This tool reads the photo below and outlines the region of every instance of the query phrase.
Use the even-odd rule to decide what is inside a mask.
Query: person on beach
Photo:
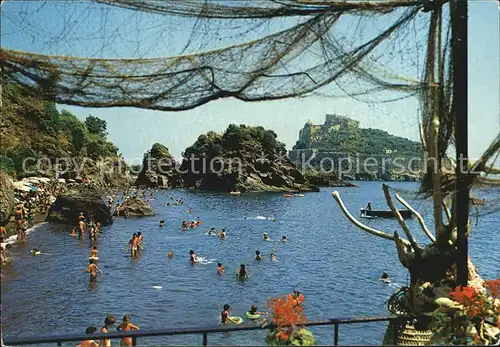
[[[137,330],[141,329],[137,326],[131,323],[131,319],[129,315],[125,315],[123,318],[122,323],[117,327],[117,331],[123,331],[125,332],[133,330]],[[132,345],[132,338],[130,337],[125,337],[121,339],[121,346],[131,347]]]
[[[245,264],[241,264],[239,270],[237,270],[236,277],[239,279],[245,279],[249,277],[246,268]]]
[[[231,308],[229,304],[225,304],[223,307],[223,309],[221,312],[221,324],[223,324],[225,325],[229,323],[238,324],[233,320],[230,318]]]
[[[224,272],[224,268],[222,264],[222,263],[219,262],[217,265],[217,272],[220,277]]]
[[[100,328],[101,333],[108,333],[111,327],[115,324],[116,320],[114,316],[110,315],[109,315],[105,318],[104,322],[104,326]],[[102,339],[101,341],[100,339],[99,347],[111,347],[111,340],[109,339]]]
[[[198,262],[197,259],[197,257],[194,251],[195,250],[190,250],[189,255],[190,253],[190,260],[191,264],[194,264]]]
[[[97,245],[93,245],[91,251],[89,255],[89,259],[92,259],[97,262],[98,258],[98,250]]]
[[[88,340],[84,340],[76,347],[99,347],[99,343],[91,339],[86,339]],[[86,329],[85,333],[90,335],[94,334],[97,330],[97,328],[93,326],[91,326]]]
[[[256,256],[255,259],[256,261],[260,261],[264,259],[263,258],[259,250],[256,250],[255,252]]]
[[[94,259],[89,259],[89,265],[87,269],[86,270],[82,270],[82,272],[86,272],[90,273],[90,277],[89,282],[93,282],[97,280],[97,272],[98,268],[96,264],[95,263]]]

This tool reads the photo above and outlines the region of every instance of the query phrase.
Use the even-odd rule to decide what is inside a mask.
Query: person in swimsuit
[[[69,235],[72,237],[76,237],[77,233],[76,232],[76,227],[73,227],[73,228]]]
[[[275,253],[271,253],[270,256],[271,261],[276,261],[277,259],[277,257]]]
[[[125,315],[122,322],[117,328],[118,331],[123,331],[125,332],[133,330],[137,330],[141,329],[137,326],[131,323],[131,320],[129,315]],[[132,338],[130,337],[125,337],[121,339],[121,346],[131,347],[132,345]]]
[[[137,235],[137,249],[138,251],[142,251],[143,247],[142,245],[143,239],[142,233],[140,232],[138,232]]]
[[[289,242],[288,241],[288,240],[286,236],[284,235],[283,234],[281,241],[283,243]]]
[[[85,229],[86,226],[83,215],[82,217],[81,215],[79,218],[78,226],[79,230],[79,237],[82,238],[84,237]]]
[[[114,316],[113,316],[110,315],[105,318],[104,325],[105,326],[101,327],[101,333],[108,333],[110,328],[114,325],[116,321]],[[100,339],[99,347],[111,347],[111,340],[109,339],[102,339],[101,341]]]
[[[220,277],[224,272],[224,268],[222,264],[222,263],[219,262],[217,265],[217,272]]]
[[[263,238],[265,241],[269,241],[270,239],[267,233],[265,233],[263,234]]]
[[[137,245],[138,241],[137,239],[137,235],[135,232],[132,237],[129,241],[129,245],[131,253],[131,257],[134,258],[136,257],[137,253]]]
[[[240,279],[244,279],[249,277],[247,272],[245,264],[241,264],[239,270],[237,270],[236,277]]]
[[[165,221],[164,220],[160,220],[159,223],[159,227],[164,227]]]
[[[91,339],[86,339],[88,340],[84,340],[76,347],[99,347],[99,343]],[[90,335],[94,334],[97,330],[97,328],[93,326],[91,326],[86,329],[85,333]]]
[[[223,311],[221,313],[221,324],[228,324],[229,322],[234,324],[238,324],[233,320],[232,320],[230,316],[231,308],[229,304],[225,304],[223,307]]]
[[[18,204],[16,207],[15,214],[14,212],[15,220],[16,230],[18,234],[17,239],[18,240],[23,240],[22,235],[23,237],[22,230],[22,226],[24,218],[24,213],[22,204]]]
[[[168,255],[168,258],[172,258],[174,254],[173,255],[173,251],[169,251],[167,255]]]
[[[193,264],[197,263],[197,258],[195,253],[194,250],[190,250],[189,255],[190,253],[190,260],[191,264]]]
[[[255,259],[256,261],[260,261],[264,259],[263,258],[262,255],[261,255],[259,250],[256,250],[255,252],[256,256]]]
[[[97,245],[93,245],[91,251],[89,255],[89,259],[93,259],[97,264],[98,256],[98,250]]]
[[[89,259],[89,265],[87,269],[86,270],[82,270],[82,272],[86,272],[90,273],[90,277],[89,281],[92,282],[96,281],[97,279],[97,266],[95,263],[94,259]]]

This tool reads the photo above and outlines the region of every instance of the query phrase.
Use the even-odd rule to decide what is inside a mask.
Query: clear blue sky
[[[288,27],[294,19],[280,20],[271,24],[264,23],[245,35],[240,22],[208,23],[197,23],[192,19],[167,17],[114,8],[89,2],[74,2],[12,1],[2,3],[2,47],[53,54],[98,57],[156,57],[176,55],[182,51],[190,37],[191,29],[196,26],[192,42],[185,52],[193,52],[200,48],[207,49],[239,42]],[[361,126],[383,129],[393,134],[418,140],[418,104],[415,98],[384,104],[369,104],[349,98],[315,97],[256,103],[246,103],[232,99],[219,100],[189,111],[177,112],[164,112],[127,108],[94,109],[62,106],[83,119],[90,113],[107,121],[109,137],[120,149],[126,159],[132,162],[139,162],[144,152],[155,142],[164,143],[178,159],[182,150],[192,144],[200,134],[211,130],[223,131],[229,123],[259,125],[272,129],[278,134],[279,139],[291,148],[297,139],[299,130],[309,118],[314,123],[323,123],[325,113],[343,114],[360,121]],[[469,1],[469,121],[470,157],[478,157],[500,130],[499,85],[499,25],[498,0],[482,1]],[[347,23],[340,23],[347,31],[354,21],[348,18]],[[209,41],[216,33],[223,38]],[[200,46],[205,41],[208,45]]]

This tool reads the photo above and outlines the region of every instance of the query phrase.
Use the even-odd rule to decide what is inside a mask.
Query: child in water
[[[240,279],[244,279],[249,277],[247,272],[245,264],[241,264],[239,270],[237,270],[236,277]]]
[[[194,250],[190,250],[190,260],[191,264],[193,264],[197,263],[197,258],[195,253]]]
[[[229,304],[225,304],[221,313],[221,324],[228,324],[228,322],[235,324],[238,324],[233,320],[232,320],[230,316],[231,308]]]
[[[118,331],[123,331],[125,332],[133,330],[137,330],[141,329],[137,326],[131,323],[131,319],[129,315],[125,315],[122,322],[117,328]],[[124,346],[131,347],[132,345],[132,338],[130,337],[125,337],[121,339],[121,345]]]
[[[73,228],[69,235],[72,237],[76,237],[77,233],[76,231],[76,227],[73,227]]]
[[[219,262],[217,265],[217,272],[220,277],[224,272],[224,268],[222,264],[222,263]]]
[[[264,260],[263,259],[261,255],[259,250],[257,250],[255,251],[256,255],[255,260],[258,261]]]
[[[85,339],[87,340],[83,340],[77,347],[99,347],[99,343],[91,339]],[[94,334],[97,330],[97,328],[93,326],[91,326],[86,329],[85,333],[90,335]]]
[[[258,306],[256,305],[252,305],[249,311],[247,312],[251,315],[266,315],[269,313],[267,312],[262,312],[258,311]]]

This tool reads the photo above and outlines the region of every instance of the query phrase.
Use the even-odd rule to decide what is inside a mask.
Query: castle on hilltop
[[[315,125],[309,120],[301,130],[300,129],[298,144],[296,149],[305,149],[322,147],[325,139],[335,134],[335,132],[342,132],[357,133],[359,130],[359,121],[354,120],[347,117],[333,114],[326,114],[324,124]]]

